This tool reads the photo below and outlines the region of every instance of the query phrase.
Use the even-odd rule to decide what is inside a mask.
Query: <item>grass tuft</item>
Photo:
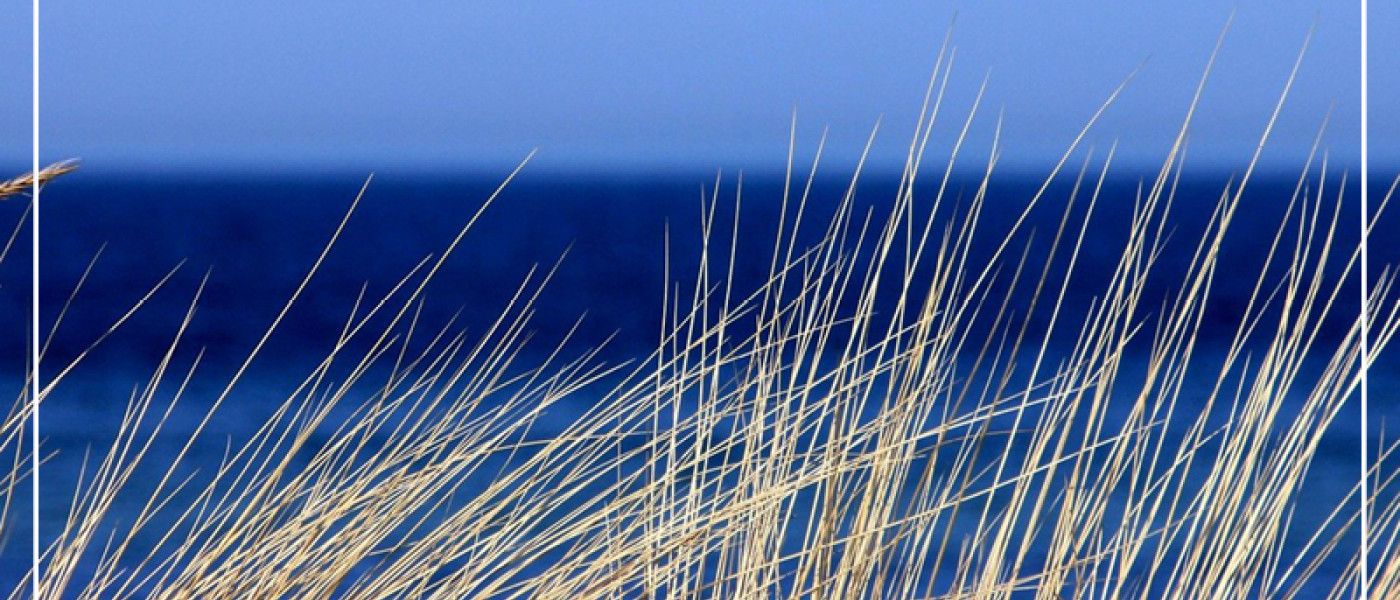
[[[889,211],[867,212],[856,202],[860,164],[815,244],[800,243],[815,221],[809,195],[819,165],[800,173],[790,156],[766,281],[752,289],[737,289],[739,221],[721,222],[718,189],[703,204],[699,269],[667,284],[654,352],[614,365],[598,350],[571,357],[568,336],[540,359],[524,351],[555,268],[530,271],[487,329],[474,334],[419,321],[425,287],[477,221],[475,215],[437,258],[426,259],[381,297],[361,297],[328,352],[250,438],[230,445],[217,463],[195,454],[246,371],[332,249],[353,205],[306,277],[236,372],[211,398],[193,398],[200,352],[182,372],[174,369],[205,284],[200,283],[160,363],[127,402],[110,447],[84,460],[61,531],[45,532],[40,598],[488,598],[492,599],[731,598],[1349,598],[1355,593],[1357,487],[1322,518],[1298,518],[1311,467],[1338,424],[1364,365],[1373,364],[1400,327],[1393,269],[1373,281],[1367,334],[1345,298],[1355,284],[1358,247],[1342,242],[1344,192],[1316,150],[1270,224],[1243,198],[1259,154],[1221,192],[1200,230],[1177,230],[1189,116],[1161,168],[1129,198],[1104,197],[1114,152],[1096,160],[1076,138],[1033,195],[1016,205],[992,192],[999,152],[994,148],[970,197],[956,198],[947,185],[976,108],[958,125],[952,157],[930,176],[921,165],[949,73],[940,59]],[[1373,598],[1400,597],[1395,445],[1388,442],[1371,468]],[[33,404],[23,391],[0,425],[2,532],[13,531],[15,493],[29,476],[25,429]],[[1265,261],[1254,265],[1231,254],[1239,225],[1273,230]],[[193,402],[210,407],[197,428],[185,438],[165,433],[175,406]],[[565,405],[589,407],[557,433],[539,434],[540,417]],[[1217,306],[1223,277],[1253,290],[1233,314]],[[1111,233],[1096,219],[1107,203],[1132,207],[1129,221]],[[45,384],[45,397],[68,382],[84,353]],[[1084,270],[1087,252],[1115,256],[1108,269]],[[1057,213],[1052,232],[1032,228],[1036,211]],[[62,162],[37,174],[41,182],[74,168]],[[987,214],[1010,210],[1005,226]],[[1121,87],[1093,114],[1086,133]],[[1374,212],[1380,220],[1395,185]],[[20,585],[8,597],[31,598]]]

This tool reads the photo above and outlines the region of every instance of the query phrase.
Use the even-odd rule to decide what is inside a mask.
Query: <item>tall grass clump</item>
[[[67,509],[62,530],[45,532],[40,598],[528,598],[582,600],[610,598],[1350,598],[1357,592],[1359,489],[1334,491],[1334,512],[1302,518],[1310,466],[1357,388],[1361,368],[1381,355],[1400,323],[1392,269],[1376,269],[1363,333],[1355,301],[1359,252],[1343,202],[1351,191],[1316,150],[1288,196],[1246,197],[1258,154],[1223,188],[1199,229],[1181,231],[1178,197],[1189,117],[1160,168],[1130,197],[1105,197],[1114,150],[1089,153],[1074,141],[1029,198],[996,197],[998,149],[982,158],[980,185],[959,196],[947,184],[977,109],[945,131],[938,114],[947,73],[940,57],[895,196],[878,212],[861,204],[859,164],[841,201],[829,212],[808,201],[818,166],[788,165],[778,229],[762,258],[738,251],[739,211],[713,187],[704,204],[698,270],[668,275],[654,352],[620,364],[572,348],[567,337],[544,355],[526,353],[534,313],[546,309],[554,267],[527,272],[510,298],[482,332],[421,319],[427,285],[496,196],[492,194],[443,252],[422,262],[379,297],[362,296],[320,361],[256,431],[211,461],[192,450],[237,400],[240,382],[333,248],[345,221],[235,373],[212,394],[195,393],[200,353],[182,344],[205,287],[195,288],[166,352],[126,403],[110,446],[83,459],[72,497],[43,499]],[[1384,445],[1370,470],[1371,598],[1400,597],[1393,445]],[[13,532],[32,449],[24,446],[32,399],[22,391],[2,424],[4,533]],[[1273,232],[1259,261],[1231,255],[1240,225]],[[165,419],[188,403],[208,408],[194,432],[172,439]],[[1223,326],[1213,290],[1227,283],[1253,290]],[[83,370],[86,352],[61,366],[45,365],[44,398]],[[561,431],[538,433],[541,416],[573,401],[587,407]],[[930,170],[922,159],[935,130],[956,140],[947,163]],[[735,265],[756,260],[768,265],[766,280],[752,289],[736,286]],[[1127,219],[1109,228],[1100,216],[1107,205],[1130,208]],[[1113,255],[1109,269],[1082,270],[1087,252]],[[1054,228],[1034,231],[1030,216],[1049,212]],[[8,597],[34,598],[24,581]],[[688,249],[658,248],[668,262]]]

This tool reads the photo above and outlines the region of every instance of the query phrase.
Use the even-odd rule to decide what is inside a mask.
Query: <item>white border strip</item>
[[[40,509],[39,394],[41,389],[39,377],[39,285],[40,185],[38,175],[40,169],[39,144],[39,0],[32,0],[32,167],[33,179],[31,207],[32,212],[31,289],[31,365],[32,371],[30,400],[32,404],[31,421],[32,507],[31,543],[32,577],[32,598],[39,598],[41,587],[40,542]]]
[[[1360,382],[1361,415],[1360,428],[1360,454],[1361,466],[1360,499],[1361,506],[1360,521],[1359,587],[1361,600],[1369,599],[1369,568],[1368,553],[1370,540],[1368,473],[1368,435],[1369,431],[1368,414],[1369,321],[1368,312],[1369,289],[1368,256],[1369,197],[1368,146],[1368,0],[1361,0],[1361,17],[1360,38],[1361,42],[1360,113],[1360,218],[1361,222],[1360,271],[1361,298],[1360,305],[1360,347],[1361,351]]]

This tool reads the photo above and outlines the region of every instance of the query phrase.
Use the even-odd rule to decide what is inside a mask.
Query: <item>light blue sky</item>
[[[1107,94],[1145,58],[1146,68],[1089,138],[1100,148],[1117,138],[1125,160],[1158,161],[1171,141],[1214,42],[1233,8],[1239,8],[1192,131],[1195,164],[1239,165],[1248,158],[1315,16],[1319,29],[1265,160],[1283,166],[1303,155],[1330,104],[1336,104],[1326,142],[1341,159],[1356,160],[1358,133],[1358,3],[1329,0],[1244,0],[1240,2],[975,2],[960,6],[939,2],[570,2],[446,1],[398,2],[274,0],[187,2],[43,0],[42,101],[44,159],[81,156],[92,170],[247,167],[277,169],[501,168],[539,146],[538,168],[631,171],[661,167],[761,169],[782,163],[792,109],[799,109],[799,145],[809,155],[823,126],[830,126],[830,168],[848,170],[877,117],[885,118],[874,156],[877,166],[898,165],[939,46],[955,13],[957,51],[939,149],[948,146],[984,74],[992,74],[983,110],[971,133],[966,165],[984,160],[998,109],[1005,109],[1003,145],[1008,166],[1054,159]],[[28,164],[28,7],[6,2],[0,51],[5,57],[1,160]],[[1398,30],[1400,9],[1373,1],[1373,150],[1383,161],[1400,158],[1400,70],[1396,41],[1376,32]]]

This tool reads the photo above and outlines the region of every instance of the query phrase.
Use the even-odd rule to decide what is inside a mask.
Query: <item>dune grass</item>
[[[934,78],[888,218],[875,220],[856,203],[857,168],[819,243],[799,246],[799,232],[814,226],[808,194],[818,166],[788,168],[783,208],[766,284],[735,290],[737,222],[720,222],[717,192],[706,202],[699,272],[669,275],[655,352],[620,365],[559,350],[532,364],[523,358],[533,312],[547,309],[549,269],[529,272],[490,330],[471,336],[417,318],[427,284],[474,224],[380,298],[361,298],[332,349],[251,438],[230,448],[220,463],[190,465],[189,450],[237,393],[239,380],[288,311],[285,307],[217,397],[185,398],[198,369],[171,369],[204,287],[197,289],[165,356],[130,401],[110,448],[87,460],[62,531],[50,533],[42,564],[42,598],[847,598],[1247,598],[1353,597],[1358,565],[1355,535],[1359,489],[1343,494],[1334,514],[1300,537],[1291,527],[1311,463],[1357,387],[1360,367],[1380,355],[1400,324],[1393,271],[1384,269],[1373,284],[1369,356],[1362,357],[1356,307],[1339,301],[1356,281],[1357,248],[1336,241],[1351,220],[1319,154],[1299,176],[1265,263],[1256,265],[1252,299],[1235,322],[1223,353],[1198,349],[1222,265],[1239,278],[1226,242],[1242,221],[1259,228],[1243,198],[1258,157],[1222,191],[1204,231],[1173,232],[1189,117],[1161,169],[1133,198],[1100,197],[1114,154],[1096,160],[1074,141],[1008,230],[985,226],[996,169],[997,151],[986,158],[981,187],[961,201],[945,192],[954,159],[929,176],[921,165],[944,89]],[[1387,444],[1372,467],[1372,598],[1400,597],[1395,460]],[[3,422],[5,528],[13,527],[13,500],[27,479],[29,396],[19,397]],[[1088,246],[1103,241],[1093,216],[1109,201],[1134,207],[1111,271],[1083,273],[1075,267]],[[210,407],[202,424],[169,455],[151,452],[176,402]],[[557,435],[535,435],[539,415],[584,394],[592,406]],[[1053,231],[1030,232],[1025,216],[1053,202],[1062,215]],[[81,357],[46,378],[45,395],[83,366]],[[1069,285],[1093,285],[1095,301],[1084,307],[1069,301]],[[1158,272],[1163,252],[1189,257],[1185,269]],[[152,489],[130,489],[137,471],[161,473]],[[123,493],[143,499],[135,513],[113,511]],[[1144,292],[1163,276],[1173,278],[1166,298]],[[950,128],[959,148],[976,111]],[[931,197],[915,191],[924,176],[943,182]],[[1051,197],[1052,180],[1073,180],[1068,197]],[[286,306],[313,283],[323,252]],[[1318,569],[1351,559],[1340,577]],[[8,597],[31,598],[27,582]],[[973,243],[997,239],[989,255]]]
[[[16,195],[27,194],[36,184],[41,186],[62,175],[72,172],[78,168],[78,160],[67,160],[52,164],[39,170],[37,174],[29,173],[20,175],[0,183],[0,200]]]

